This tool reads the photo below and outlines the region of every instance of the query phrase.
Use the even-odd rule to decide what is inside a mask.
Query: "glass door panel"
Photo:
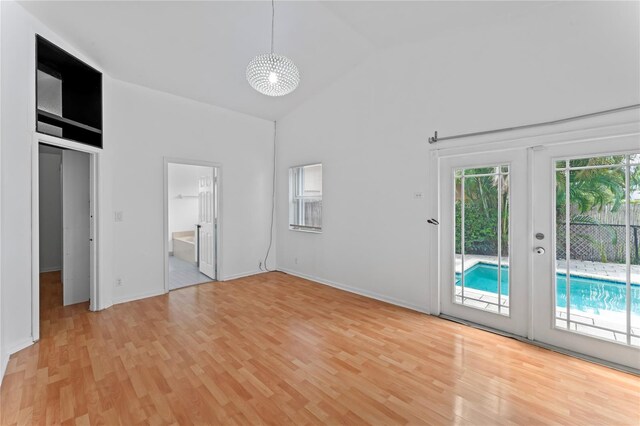
[[[640,271],[636,246],[640,217],[640,156],[637,137],[621,137],[615,142],[570,144],[534,151],[534,187],[532,205],[535,231],[554,237],[538,243],[548,251],[534,257],[533,295],[534,311],[551,312],[551,321],[547,321],[544,314],[533,316],[535,339],[614,362],[638,368],[640,357],[637,347],[640,343]]]
[[[527,164],[526,149],[440,158],[441,220],[441,248],[442,258],[440,308],[442,313],[522,336],[526,335],[528,309],[527,302],[527,264],[528,253],[526,241],[527,233]]]
[[[455,170],[455,218],[456,234],[455,249],[456,257],[454,301],[456,303],[499,314],[509,316],[509,270],[508,266],[509,250],[509,200],[510,196],[508,183],[509,165],[497,165],[480,169],[469,169],[461,168]]]
[[[627,218],[628,202],[631,193],[627,183],[634,180],[637,168],[636,164],[631,172],[631,155],[582,158],[556,162],[556,233],[558,237],[556,247],[556,327],[562,328],[626,344],[631,344],[630,322],[627,313],[627,284],[629,284],[630,296],[637,298],[638,284],[627,280],[627,252],[632,247],[627,244],[627,224],[631,225]]]

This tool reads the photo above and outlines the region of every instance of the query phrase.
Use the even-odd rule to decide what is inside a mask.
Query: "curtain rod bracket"
[[[436,143],[438,140],[438,133],[436,130],[433,137],[429,137],[428,142],[431,144]]]

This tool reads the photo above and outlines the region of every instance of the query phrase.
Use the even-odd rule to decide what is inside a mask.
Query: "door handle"
[[[543,255],[545,253],[545,249],[542,247],[536,247],[534,250],[535,253],[539,255]]]

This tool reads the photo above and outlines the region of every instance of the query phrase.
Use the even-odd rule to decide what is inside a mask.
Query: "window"
[[[290,182],[290,191],[289,228],[293,230],[298,230],[314,232],[321,232],[322,228],[322,164],[311,164],[313,165],[298,166],[290,168],[289,174]]]

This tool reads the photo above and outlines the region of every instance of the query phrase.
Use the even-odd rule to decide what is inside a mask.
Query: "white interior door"
[[[90,255],[91,251],[90,240],[90,158],[89,154],[64,149],[62,153],[62,201],[63,243],[63,302],[65,306],[88,301],[90,297]]]
[[[199,179],[199,257],[199,271],[212,279],[216,279],[216,230],[216,214],[215,204],[216,180],[215,176],[204,176]]]
[[[441,257],[440,280],[440,311],[444,314],[515,334],[525,336],[528,328],[528,269],[527,228],[527,152],[523,149],[439,158],[440,198],[440,243]]]
[[[532,211],[534,232],[541,238],[533,243],[545,250],[533,256],[533,283],[532,294],[535,311],[533,318],[534,339],[577,352],[638,369],[640,365],[640,259],[639,249],[640,227],[640,137],[634,135],[587,142],[564,144],[534,150]]]

